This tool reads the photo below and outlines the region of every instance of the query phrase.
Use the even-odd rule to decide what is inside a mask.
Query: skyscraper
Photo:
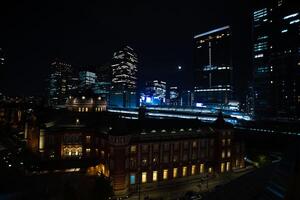
[[[67,98],[70,94],[70,91],[73,86],[72,85],[72,66],[69,64],[57,60],[53,62],[52,61],[50,68],[50,72],[47,82],[48,80],[47,94],[48,92],[48,102],[50,106],[56,106],[65,105]]]
[[[80,71],[79,74],[80,88],[83,90],[89,89],[94,87],[97,79],[97,77],[96,73],[89,70],[83,70],[85,71]]]
[[[0,49],[0,66],[3,66],[5,64],[5,60],[4,53],[1,47]]]
[[[144,91],[144,92],[141,96],[141,100],[143,104],[160,105],[162,105],[166,103],[166,82],[157,80],[152,80],[154,81],[147,81],[146,84]]]
[[[108,102],[110,101],[110,97],[109,99],[111,88],[111,83],[112,79],[111,78],[112,73],[110,64],[107,63],[107,64],[96,67],[96,72],[97,78],[94,90],[95,93],[103,98]]]
[[[194,103],[222,103],[220,104],[228,103],[228,101],[232,96],[233,87],[232,80],[232,72],[233,68],[232,64],[231,43],[231,30],[230,26],[225,26],[203,33],[194,36],[195,44],[194,58],[195,78]]]
[[[1,92],[3,92],[2,90],[6,89],[4,88],[5,87],[1,85],[5,85],[1,82],[4,80],[5,76],[6,72],[5,74],[6,68],[5,70],[6,62],[6,61],[3,49],[1,47],[0,50],[0,95],[1,97]]]
[[[188,90],[185,90],[181,92],[180,102],[180,106],[188,106],[186,107],[193,106],[195,104],[196,106],[196,103],[194,101],[194,93],[192,91]]]
[[[293,6],[291,1],[274,0],[269,2],[258,2],[253,11],[253,54],[254,84],[255,112],[257,116],[272,116],[291,117],[300,116],[299,108],[300,100],[300,19],[299,6]]]
[[[180,101],[179,88],[176,86],[171,86],[169,89],[169,101],[170,99],[169,104],[172,106],[178,106],[180,105]]]
[[[114,53],[112,61],[112,87],[110,103],[111,106],[120,107],[136,107],[137,103],[136,91],[137,89],[137,66],[138,62],[136,54],[132,48],[127,45],[120,50]]]

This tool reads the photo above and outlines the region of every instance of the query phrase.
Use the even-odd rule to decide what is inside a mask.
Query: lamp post
[[[206,177],[206,185],[208,191],[208,178],[209,176],[207,172]]]
[[[141,179],[140,166],[138,169],[138,199],[140,200],[140,193],[141,191],[140,192],[141,188],[140,190],[141,184]]]

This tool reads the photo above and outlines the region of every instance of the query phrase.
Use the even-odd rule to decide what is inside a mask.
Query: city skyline
[[[105,4],[86,5],[85,9],[75,4],[69,7],[65,4],[60,4],[56,8],[55,4],[35,9],[35,5],[26,5],[20,4],[13,6],[8,6],[4,14],[3,26],[6,30],[0,40],[7,57],[7,66],[2,70],[5,75],[1,79],[2,91],[13,95],[42,94],[43,90],[41,86],[34,87],[32,86],[42,82],[53,59],[58,58],[65,62],[79,67],[93,65],[102,65],[110,61],[114,51],[125,45],[132,46],[136,51],[140,59],[139,81],[138,86],[142,86],[146,80],[157,79],[165,80],[172,85],[181,85],[186,88],[193,85],[191,80],[193,64],[193,35],[227,24],[234,25],[237,41],[241,37],[250,38],[249,34],[239,34],[241,23],[235,16],[247,18],[248,9],[245,4],[239,7],[247,12],[238,11],[233,8],[230,3],[220,1],[216,6],[211,3],[207,5],[211,11],[207,11],[197,3],[193,4],[167,3],[159,4],[142,3],[117,6]],[[176,75],[178,65],[182,66],[181,80],[169,80],[171,76]],[[240,60],[243,64],[238,64],[241,71],[248,70],[249,61]],[[10,78],[16,73],[21,73],[26,76],[19,77],[14,83]],[[118,17],[128,23],[118,23]],[[246,83],[238,84],[245,87]],[[55,13],[50,9],[55,8]],[[118,11],[118,16],[113,14]],[[98,12],[97,8],[104,12]],[[23,34],[19,35],[22,29]],[[23,16],[23,21],[19,18]],[[43,38],[48,38],[46,42]],[[247,57],[245,52],[243,57]],[[107,24],[116,24],[110,26]],[[30,11],[29,15],[26,10]],[[22,85],[22,89],[18,86]]]
[[[116,1],[81,2],[12,2],[0,7],[0,64],[0,191],[0,199],[45,199],[162,200],[219,200],[223,199],[254,200],[269,200],[274,199],[299,200],[300,194],[300,102],[300,4],[294,0],[250,0],[246,1],[220,0],[186,2],[164,1],[159,3],[146,1],[133,2]]]

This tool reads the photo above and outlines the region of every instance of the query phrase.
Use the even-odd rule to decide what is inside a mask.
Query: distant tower
[[[180,105],[180,101],[178,100],[180,100],[179,89],[177,86],[172,86],[170,87],[169,88],[169,101],[170,99],[169,104],[172,106],[178,106]]]
[[[83,70],[85,71],[80,71],[79,74],[80,89],[84,91],[85,90],[87,90],[91,88],[95,88],[94,87],[96,83],[97,77],[96,73],[90,70]]]
[[[55,61],[51,63],[50,69],[50,73],[48,77],[48,88],[47,86],[48,99],[49,105],[54,107],[58,106],[65,105],[67,98],[70,94],[70,90],[72,89],[72,77],[73,79],[72,72],[72,66],[69,64],[56,60]]]
[[[195,103],[228,103],[228,101],[232,96],[233,89],[232,76],[233,67],[232,64],[232,56],[231,52],[232,48],[231,35],[231,30],[230,26],[225,26],[194,36],[195,44],[195,53],[194,57],[195,63],[194,62],[195,72],[195,89],[194,93],[195,99]]]
[[[3,50],[4,49],[0,48],[0,66],[3,66],[5,63],[6,62]]]
[[[95,73],[96,71],[97,78],[94,90],[95,93],[103,98],[108,102],[110,101],[110,96],[112,76],[112,70],[110,64],[106,63],[108,64],[97,66],[96,69]]]
[[[158,105],[162,105],[166,103],[166,82],[158,80],[155,80],[151,81],[147,81],[146,84],[143,95],[142,94],[141,102],[144,104]],[[149,101],[150,99],[150,103]]]
[[[137,91],[137,66],[138,62],[136,54],[132,48],[127,45],[120,50],[114,53],[111,66],[112,70],[112,87],[110,103],[111,106],[122,107],[137,107],[137,99],[136,95]]]
[[[3,85],[5,84],[1,83],[1,80],[4,80],[5,74],[5,68],[4,68],[6,63],[5,56],[2,48],[0,48],[0,84]],[[0,85],[0,96],[1,94],[1,93],[4,88],[3,86],[1,87]]]

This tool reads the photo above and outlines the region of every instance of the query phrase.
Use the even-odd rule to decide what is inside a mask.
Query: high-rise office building
[[[94,89],[95,94],[99,95],[100,96],[105,99],[106,99],[107,102],[109,102],[110,98],[109,99],[111,88],[111,75],[112,73],[110,64],[106,64],[104,65],[103,65],[96,67],[96,71],[97,78]]]
[[[274,0],[266,2],[258,2],[253,11],[253,56],[254,82],[255,114],[258,116],[269,116],[291,117],[300,116],[300,112],[299,108],[300,102],[300,18],[299,6],[292,6],[293,1]]]
[[[97,77],[96,73],[91,71],[86,70],[84,71],[80,71],[79,74],[79,78],[80,86],[81,90],[86,90],[94,87],[97,79]]]
[[[144,91],[141,96],[141,100],[140,100],[142,104],[159,105],[164,105],[166,102],[166,82],[157,80],[152,80],[154,81],[150,81],[146,82],[146,85]]]
[[[50,73],[47,81],[48,81],[47,91],[48,95],[48,102],[50,106],[56,106],[65,105],[67,98],[70,94],[70,92],[73,86],[72,85],[72,66],[69,64],[57,60],[53,62],[52,61],[50,68]]]
[[[3,66],[5,63],[5,58],[4,53],[1,47],[0,49],[0,66]]]
[[[176,86],[171,86],[169,89],[169,104],[172,106],[176,106],[180,105],[180,97],[179,88]]]
[[[195,103],[218,103],[223,104],[228,102],[232,96],[233,89],[232,78],[232,72],[233,68],[232,63],[232,56],[231,49],[232,45],[231,38],[231,30],[230,26],[225,26],[203,33],[194,36],[195,44],[194,52],[195,82],[195,89],[194,91]]]
[[[114,53],[112,61],[112,89],[110,97],[110,106],[119,107],[137,107],[137,98],[136,94],[137,86],[137,66],[138,62],[136,54],[132,48],[127,45],[120,50]]]
[[[2,82],[5,78],[5,76],[6,72],[5,74],[6,68],[5,70],[6,61],[3,49],[1,47],[0,50],[0,97],[1,95],[2,90],[4,90],[5,89],[3,85],[5,84]]]
[[[242,110],[247,113],[251,115],[254,115],[254,103],[255,105],[254,96],[254,92],[253,85],[250,83],[248,86],[248,90],[246,92],[245,99],[246,97],[245,101],[245,105],[244,105]]]
[[[196,105],[194,98],[194,94],[193,91],[189,90],[186,90],[182,91],[180,99],[180,106],[189,106],[187,107],[191,106]]]

